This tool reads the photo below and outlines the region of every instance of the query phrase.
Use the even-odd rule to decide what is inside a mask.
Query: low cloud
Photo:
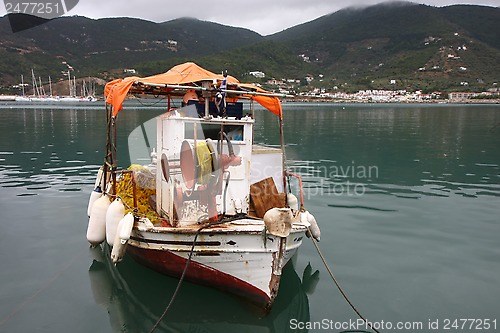
[[[263,35],[271,34],[302,23],[310,21],[322,16],[347,7],[373,5],[384,1],[378,0],[341,0],[337,1],[325,0],[284,0],[272,1],[264,0],[244,1],[224,0],[213,2],[194,0],[189,2],[176,0],[171,1],[157,0],[129,0],[125,1],[115,0],[86,0],[79,2],[75,8],[69,11],[68,15],[79,15],[92,18],[115,17],[129,17],[140,18],[156,22],[163,22],[182,17],[191,17],[227,25],[246,28],[257,32]],[[427,0],[412,2],[438,6],[443,6],[455,4],[472,4],[492,6],[499,6],[499,0]]]

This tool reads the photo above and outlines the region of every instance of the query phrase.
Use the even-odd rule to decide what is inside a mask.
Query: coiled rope
[[[346,301],[357,315],[365,322],[367,326],[375,332],[380,333],[379,331],[372,326],[371,322],[368,321],[358,310],[350,300],[345,292],[339,283],[329,266],[316,241],[313,236],[311,239],[323,263],[329,274],[339,291],[342,295]],[[312,235],[311,231],[308,226],[308,230],[311,235]]]

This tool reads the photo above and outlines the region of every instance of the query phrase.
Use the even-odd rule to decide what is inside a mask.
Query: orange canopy
[[[192,62],[187,62],[187,63],[176,65],[165,73],[139,79],[142,82],[147,83],[160,84],[158,83],[180,85],[203,81],[223,80],[223,75],[218,75],[203,68]],[[227,83],[239,83],[239,81],[232,76],[227,76]]]
[[[255,100],[264,107],[278,116],[282,119],[282,110],[281,103],[278,97],[271,96],[255,95],[250,94],[244,95]],[[239,84],[240,88],[246,89],[250,91],[254,91],[258,93],[268,93],[265,90],[252,84]]]
[[[122,105],[128,93],[134,85],[142,85],[146,84],[153,85],[169,85],[192,86],[204,81],[222,81],[224,77],[209,71],[192,62],[189,62],[175,66],[165,73],[143,78],[137,77],[127,77],[123,79],[117,79],[107,83],[104,92],[106,99],[106,103],[113,105],[113,116],[116,116],[123,107]],[[242,90],[242,96],[253,99],[272,112],[280,117],[282,116],[282,111],[280,102],[278,97],[246,94]],[[262,93],[266,93],[266,91],[254,85],[248,84],[240,84],[238,80],[231,76],[227,76],[227,84],[251,91]]]

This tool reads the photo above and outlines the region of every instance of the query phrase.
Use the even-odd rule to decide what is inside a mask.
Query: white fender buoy
[[[286,237],[290,234],[292,227],[292,223],[293,215],[290,208],[270,208],[265,214],[263,218],[267,231],[271,234],[275,236],[282,237]]]
[[[119,221],[117,230],[115,236],[111,253],[111,258],[113,263],[116,264],[122,261],[123,257],[124,257],[128,240],[130,237],[131,231],[133,227],[134,222],[134,218],[133,214],[129,212],[129,213]],[[125,237],[123,240],[121,237],[122,233],[123,233]],[[128,234],[128,238],[126,237]]]
[[[107,243],[111,246],[113,245],[119,222],[123,218],[125,214],[125,208],[122,202],[121,198],[118,197],[111,203],[107,211],[106,216],[106,239]]]
[[[288,193],[287,196],[287,201],[288,205],[292,210],[293,211],[298,211],[299,207],[299,205],[297,197],[292,193]]]
[[[123,223],[124,218],[122,218],[119,222],[116,231],[111,253],[111,258],[113,263],[116,264],[122,261],[123,258],[125,253],[126,248],[126,244],[121,244],[119,234],[120,236],[120,230]]]
[[[106,238],[106,214],[107,210],[110,205],[110,201],[106,195],[104,195],[95,201],[92,207],[88,225],[87,234],[87,240],[90,242],[92,246],[96,246],[103,242]]]
[[[317,222],[314,216],[310,213],[306,211],[307,215],[307,220],[310,224],[310,226],[309,228],[312,235],[319,243],[320,240],[321,232]]]
[[[123,244],[127,242],[130,238],[133,227],[135,220],[134,215],[130,212],[123,218],[123,222],[120,228],[119,232],[120,242]]]
[[[107,182],[106,185],[105,190],[106,188],[106,193],[110,193],[112,189],[112,184],[111,182]]]
[[[299,215],[300,215],[299,220],[300,218],[300,223],[304,224],[305,226],[310,227],[310,224],[308,220],[308,212],[306,209],[305,211],[301,211]],[[308,236],[309,238],[309,235]]]
[[[102,184],[101,183],[103,179],[103,175],[104,171],[103,172],[103,167],[101,166],[98,171],[97,174],[95,182],[94,188],[98,187],[102,188]]]
[[[90,217],[92,207],[96,200],[102,196],[102,191],[100,187],[101,186],[96,186],[94,190],[91,193],[89,200],[87,212],[88,213],[88,217]]]

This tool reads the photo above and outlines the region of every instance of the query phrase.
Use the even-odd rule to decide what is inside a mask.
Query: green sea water
[[[307,209],[315,215],[322,232],[320,246],[325,258],[352,302],[380,331],[439,332],[445,331],[468,332],[500,330],[500,106],[440,105],[348,105],[284,103],[288,167],[303,177]],[[167,305],[178,281],[153,272],[128,258],[115,269],[109,266],[100,250],[90,250],[85,237],[87,225],[86,209],[96,172],[103,159],[105,142],[105,114],[101,106],[43,107],[2,104],[0,108],[0,260],[0,332],[148,332]],[[278,298],[271,313],[264,317],[241,300],[225,293],[188,283],[183,284],[176,302],[157,332],[339,332],[365,328],[353,325],[357,318],[334,285],[310,240],[306,240],[284,273]],[[119,164],[128,167],[127,137],[134,128],[162,113],[165,109],[135,105],[124,109],[118,118]],[[256,111],[255,142],[272,145],[279,144],[276,116],[263,111]],[[412,329],[395,328],[402,324]]]

